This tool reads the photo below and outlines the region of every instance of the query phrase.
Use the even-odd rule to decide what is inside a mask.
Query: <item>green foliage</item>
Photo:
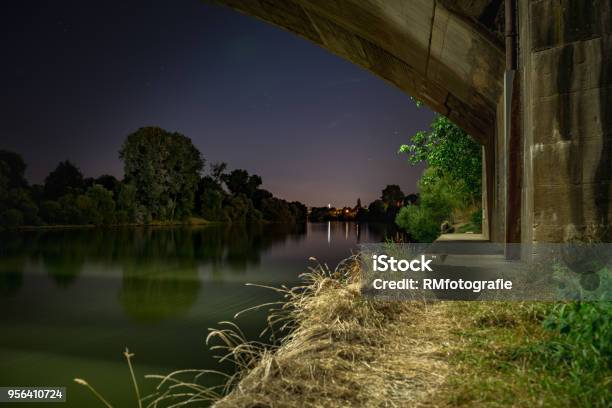
[[[453,367],[447,382],[448,405],[456,406],[577,407],[609,407],[612,400],[612,390],[610,383],[612,333],[611,318],[612,306],[611,302],[582,303],[514,302],[456,302],[452,303],[453,316],[458,322],[461,338],[460,344],[449,353],[449,362]]]
[[[477,230],[482,230],[482,222],[483,218],[482,213],[482,209],[477,209],[477,210],[473,212],[470,218],[470,222],[475,226]]]
[[[119,191],[117,195],[116,205],[117,209],[117,222],[123,223],[136,222],[143,223],[142,214],[143,211],[139,211],[139,209],[136,194],[136,187],[132,184],[121,183],[118,189]]]
[[[409,232],[413,239],[419,242],[432,242],[438,237],[440,229],[440,223],[433,215],[431,210],[427,207],[414,205],[409,205],[401,209],[395,220],[396,224]]]
[[[395,220],[396,224],[410,233],[410,234],[417,242],[432,242],[440,235],[440,227],[443,222],[451,217],[453,209],[457,208],[461,208],[465,206],[461,192],[462,188],[461,183],[457,183],[448,176],[436,177],[431,174],[438,174],[437,170],[429,167],[425,172],[419,184],[420,190],[420,201],[419,205],[409,205],[401,209]],[[422,180],[430,180],[426,183]]]
[[[25,188],[14,188],[9,190],[1,206],[7,208],[18,210],[22,214],[23,222],[21,225],[25,224],[30,225],[37,225],[41,223],[38,213],[39,209],[35,202],[33,200],[29,191]]]
[[[209,188],[204,190],[201,196],[201,203],[200,214],[206,219],[210,221],[227,221],[227,214],[223,210],[224,193],[221,189]]]
[[[609,386],[609,375],[612,368],[612,303],[603,301],[590,303],[584,302],[574,302],[554,305],[542,323],[543,327],[550,333],[545,339],[518,347],[510,355],[520,361],[528,361],[530,366],[544,373],[541,388],[549,389],[554,393],[565,393],[568,404],[579,406],[608,407],[612,397],[612,390]]]
[[[27,183],[25,179],[25,175],[26,165],[22,157],[17,153],[5,150],[0,150],[0,188],[4,187],[5,189],[26,187]]]
[[[230,192],[234,195],[242,194],[249,198],[253,196],[258,187],[262,184],[262,180],[260,176],[256,175],[249,175],[247,171],[240,169],[236,169],[230,173],[221,175],[221,179],[225,184]]]
[[[224,211],[227,218],[232,222],[242,224],[253,221],[262,221],[261,211],[255,209],[251,200],[241,193],[240,195],[229,197],[224,207]]]
[[[481,177],[482,167],[481,146],[476,142],[465,132],[454,124],[446,117],[439,115],[432,122],[430,131],[421,131],[412,136],[410,144],[400,146],[399,153],[408,154],[408,160],[412,165],[424,162],[430,167],[436,169],[435,173],[430,174],[428,178],[423,178],[423,185],[434,181],[440,177],[449,177],[454,180],[463,182],[461,193],[466,197],[474,199],[481,195]]]
[[[292,210],[292,205],[284,200],[272,197],[263,200],[260,207],[262,212],[265,219],[273,222],[284,223],[293,223],[297,221],[296,216]]]
[[[158,127],[144,127],[127,137],[120,152],[120,158],[124,161],[125,179],[121,182],[111,175],[84,178],[79,169],[69,161],[60,162],[54,170],[46,177],[44,186],[28,186],[24,176],[26,166],[20,155],[0,149],[0,226],[41,225],[103,225],[132,223],[147,224],[153,221],[172,222],[176,220],[190,220],[193,209],[206,220],[237,223],[258,223],[264,221],[262,207],[269,221],[293,223],[306,220],[307,207],[297,202],[290,203],[273,197],[272,193],[259,188],[262,183],[261,177],[240,169],[226,173],[227,163],[216,163],[211,166],[209,175],[199,177],[205,162],[190,139],[178,133],[170,133]]]
[[[293,216],[294,220],[294,222],[303,222],[307,220],[308,210],[308,208],[303,203],[296,201],[292,201],[294,202],[289,203]]]
[[[114,194],[117,193],[120,186],[120,183],[117,178],[111,175],[105,174],[95,179],[92,185],[98,184]]]
[[[418,242],[430,242],[436,239],[440,232],[441,223],[451,218],[454,210],[464,210],[479,203],[481,194],[482,161],[480,145],[474,141],[462,130],[445,117],[437,116],[431,125],[430,131],[417,132],[411,139],[411,144],[400,146],[399,153],[408,154],[408,161],[412,164],[427,163],[428,167],[419,182],[420,195],[418,206],[410,205],[400,211],[395,222],[408,231]],[[470,219],[475,228],[481,228],[482,221],[480,211]]]
[[[76,198],[78,197],[73,194],[67,194],[59,198],[58,202],[61,208],[60,219],[60,223],[66,225],[77,225],[85,223],[85,221],[78,206],[77,207]]]
[[[109,225],[115,222],[115,216],[114,212],[115,208],[115,203],[113,200],[113,193],[109,191],[100,185],[95,184],[88,189],[85,195],[81,195],[77,197],[76,203],[81,213],[82,221],[87,224],[102,225]]]
[[[126,180],[135,186],[137,199],[140,206],[146,208],[148,214],[154,218],[161,220],[171,220],[184,218],[190,215],[194,201],[194,196],[204,162],[199,152],[190,139],[179,133],[171,133],[158,127],[144,127],[129,135],[124,143],[120,152],[120,157],[124,162],[124,169]]]
[[[577,302],[557,305],[543,323],[546,328],[560,335],[557,339],[551,340],[548,344],[549,348],[548,357],[552,358],[554,363],[565,363],[578,373],[585,371],[612,369],[612,303],[603,301],[590,303]]]
[[[16,153],[4,150],[0,150],[0,227],[17,227],[25,224],[36,225],[40,223],[38,215],[38,207],[34,201],[28,189],[24,175],[25,173],[26,165],[21,156]]]
[[[55,200],[67,194],[77,194],[81,192],[84,186],[83,176],[79,168],[67,160],[59,163],[55,170],[50,173],[45,180],[44,188],[44,192],[47,199]]]

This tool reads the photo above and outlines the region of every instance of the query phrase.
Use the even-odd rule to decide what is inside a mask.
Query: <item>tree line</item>
[[[417,203],[419,198],[418,194],[411,194],[405,195],[398,185],[388,185],[382,190],[380,198],[373,201],[366,206],[362,206],[360,198],[354,207],[345,207],[341,208],[329,207],[313,207],[309,215],[309,221],[329,221],[333,220],[346,221],[371,222],[378,222],[393,223],[396,217],[403,206]]]
[[[195,217],[210,221],[238,223],[268,222],[291,223],[306,221],[307,207],[299,202],[288,202],[261,188],[262,178],[239,168],[228,173],[225,162],[205,166],[205,160],[189,138],[179,133],[167,131],[158,127],[143,127],[128,136],[118,154],[124,165],[124,177],[121,181],[111,175],[103,175],[96,178],[86,178],[75,164],[67,160],[60,162],[41,184],[30,185],[25,178],[26,163],[18,153],[0,149],[0,226],[8,227],[54,225],[98,225],[172,223],[187,222]]]

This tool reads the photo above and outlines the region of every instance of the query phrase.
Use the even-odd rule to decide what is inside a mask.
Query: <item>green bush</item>
[[[435,218],[433,213],[430,208],[423,206],[413,205],[409,205],[402,208],[395,219],[396,224],[408,231],[412,238],[418,242],[432,242],[439,236],[440,230],[440,225],[441,221]]]
[[[420,190],[420,201],[419,205],[409,205],[401,209],[395,220],[396,224],[407,231],[417,242],[433,242],[440,234],[440,225],[446,220],[450,220],[453,210],[457,208],[464,208],[468,203],[464,199],[461,183],[453,180],[447,176],[438,176],[436,169],[430,168],[424,174],[419,184]]]

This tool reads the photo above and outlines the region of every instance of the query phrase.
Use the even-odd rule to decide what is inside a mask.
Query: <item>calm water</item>
[[[397,233],[388,225],[361,224],[336,222],[293,226],[269,225],[253,228],[223,226],[192,228],[149,228],[38,231],[0,234],[0,386],[68,386],[68,407],[97,406],[85,389],[71,382],[74,377],[86,378],[116,406],[135,406],[127,368],[121,353],[127,345],[135,354],[136,375],[141,378],[146,374],[164,374],[179,368],[220,368],[203,343],[210,327],[215,327],[218,321],[231,320],[234,314],[248,307],[277,299],[273,291],[245,286],[246,282],[270,285],[294,284],[311,263],[307,259],[312,256],[331,265],[350,255],[358,242],[379,242]],[[264,313],[260,312],[242,315],[237,320],[248,336],[254,339],[264,326]],[[155,384],[152,380],[141,380],[145,393]]]

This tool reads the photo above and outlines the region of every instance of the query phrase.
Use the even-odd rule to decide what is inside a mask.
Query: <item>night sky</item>
[[[399,184],[407,194],[414,191],[422,169],[413,167],[395,152],[416,131],[426,129],[434,115],[426,108],[416,108],[407,95],[366,71],[286,31],[228,9],[194,0],[101,1],[93,2],[60,0],[44,2],[31,1],[2,4],[0,31],[1,60],[0,69],[0,148],[18,151],[28,163],[27,178],[39,184],[60,160],[71,159],[88,177],[108,173],[122,177],[122,166],[117,153],[126,135],[143,126],[155,125],[190,136],[208,163],[226,161],[230,168],[242,168],[262,176],[265,188],[282,198],[301,201],[309,205],[353,205],[359,196],[365,204],[378,197],[385,184]]]

